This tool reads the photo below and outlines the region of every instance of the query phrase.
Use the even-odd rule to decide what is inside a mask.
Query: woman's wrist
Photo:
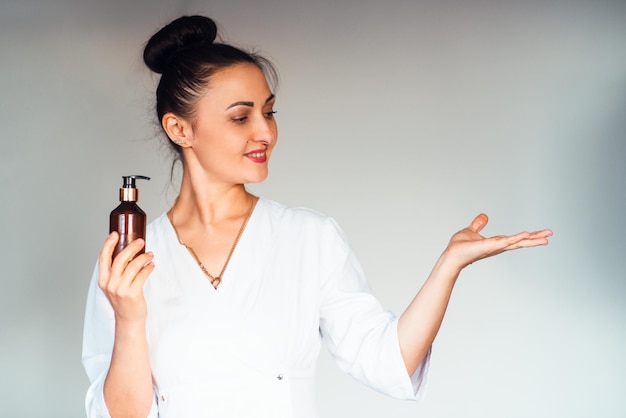
[[[446,277],[451,277],[456,279],[464,267],[466,267],[459,259],[457,255],[448,247],[447,247],[440,256],[434,266],[433,271],[438,271],[442,275]]]
[[[145,338],[146,334],[146,319],[130,320],[117,320],[116,318],[115,329],[116,339],[121,338],[127,338],[132,339],[140,337],[141,338]]]

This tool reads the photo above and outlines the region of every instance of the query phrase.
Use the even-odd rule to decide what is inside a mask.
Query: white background
[[[156,78],[141,64],[142,45],[155,30],[180,14],[201,13],[214,17],[225,30],[226,40],[260,50],[275,61],[282,77],[277,104],[280,138],[267,181],[251,190],[282,203],[311,207],[336,218],[345,230],[362,261],[374,290],[385,305],[399,314],[421,284],[451,235],[483,210],[492,218],[485,234],[507,234],[549,227],[556,232],[549,247],[516,252],[472,265],[462,274],[434,349],[428,396],[419,403],[391,400],[372,391],[339,372],[325,351],[321,356],[318,383],[322,417],[626,417],[626,331],[624,234],[626,230],[626,1],[479,1],[285,0],[169,1],[1,0],[0,5],[0,235],[0,417],[66,418],[83,417],[83,399],[88,383],[80,362],[83,309],[91,270],[108,229],[108,214],[116,205],[122,174],[145,174],[154,179],[140,184],[140,204],[152,220],[168,208],[177,192],[170,180],[171,159],[154,122],[153,99]]]

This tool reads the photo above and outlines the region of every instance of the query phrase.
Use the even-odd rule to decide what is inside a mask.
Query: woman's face
[[[197,103],[195,119],[193,124],[190,145],[184,152],[185,163],[192,171],[192,175],[204,176],[204,180],[232,184],[243,184],[263,181],[268,175],[268,161],[272,150],[277,140],[277,129],[273,108],[275,100],[263,73],[257,66],[249,64],[239,64],[219,71],[212,76],[207,92]]]

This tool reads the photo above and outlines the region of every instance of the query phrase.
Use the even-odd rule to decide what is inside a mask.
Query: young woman
[[[105,240],[88,295],[84,340],[83,361],[91,382],[86,401],[88,417],[315,417],[315,367],[322,339],[341,368],[374,389],[394,397],[415,400],[424,389],[431,345],[441,324],[454,283],[461,270],[470,263],[508,250],[547,244],[551,230],[485,238],[479,234],[488,221],[484,214],[477,216],[468,227],[454,235],[418,294],[399,318],[384,309],[369,290],[361,268],[339,227],[332,219],[307,209],[287,207],[249,194],[244,184],[264,181],[277,136],[274,106],[276,99],[268,83],[274,71],[264,58],[216,41],[215,23],[207,17],[193,16],[176,19],[151,37],[144,51],[144,62],[161,77],[157,91],[157,115],[167,136],[182,160],[183,173],[180,193],[171,209],[149,224],[146,243],[138,239],[112,260],[112,253],[119,236],[114,232]],[[147,253],[135,256],[145,244]]]

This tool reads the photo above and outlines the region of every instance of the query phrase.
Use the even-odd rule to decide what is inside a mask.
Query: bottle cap
[[[138,191],[135,180],[137,179],[150,180],[150,177],[145,176],[141,175],[130,175],[126,176],[122,176],[123,180],[123,186],[120,190],[120,201],[132,201],[134,202],[138,200]]]

